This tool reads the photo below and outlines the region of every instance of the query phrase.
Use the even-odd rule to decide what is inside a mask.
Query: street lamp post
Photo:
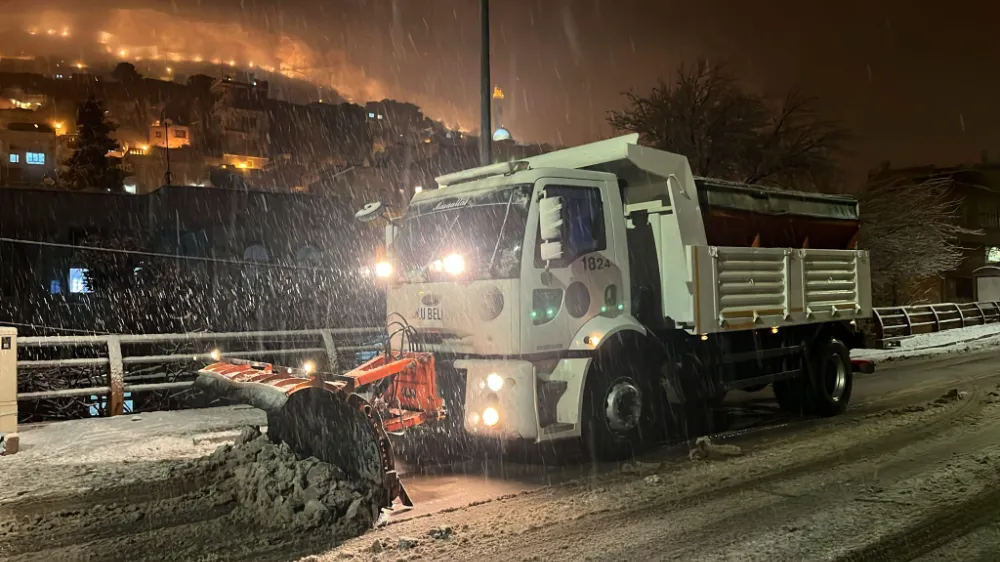
[[[170,186],[172,182],[172,176],[170,164],[169,129],[169,123],[164,114],[161,118],[164,129],[165,147],[166,168],[164,177],[166,186]]]
[[[481,125],[480,148],[480,159],[481,165],[488,165],[492,163],[491,128],[490,41],[489,0],[480,0],[481,46],[481,59],[480,63],[481,77]]]

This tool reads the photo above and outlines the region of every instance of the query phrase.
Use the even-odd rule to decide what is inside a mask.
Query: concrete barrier
[[[0,455],[16,453],[18,448],[17,422],[18,418],[17,401],[17,329],[8,327],[0,327]]]

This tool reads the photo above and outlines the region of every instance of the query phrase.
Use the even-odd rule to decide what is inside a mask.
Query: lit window
[[[30,165],[45,165],[45,153],[27,152],[26,155],[26,163]]]
[[[19,163],[20,161],[20,155],[18,154],[10,154],[9,157],[9,162],[12,163]]]
[[[180,138],[182,139],[187,137],[187,131],[185,130],[176,130],[174,131],[175,135],[175,138]]]
[[[269,262],[269,254],[266,248],[262,245],[258,244],[254,244],[246,248],[244,252],[244,260],[256,262]]]
[[[87,285],[86,274],[88,270],[85,268],[70,268],[69,273],[69,292],[73,294],[85,294],[91,292]]]
[[[161,138],[162,136],[162,135],[161,131],[155,131],[155,137],[157,138]]]
[[[986,261],[989,263],[1000,263],[1000,247],[995,246],[987,247],[987,252]]]
[[[135,195],[137,191],[137,187],[135,183],[125,183],[123,187],[124,187],[125,192]]]
[[[61,287],[62,285],[60,280],[50,280],[50,294],[61,294],[62,290]]]

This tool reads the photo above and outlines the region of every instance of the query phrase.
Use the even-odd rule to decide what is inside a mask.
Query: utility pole
[[[481,126],[480,149],[480,163],[485,166],[492,163],[492,154],[491,137],[492,133],[491,120],[491,103],[490,48],[490,29],[489,0],[480,0],[481,44]]]
[[[164,128],[165,144],[166,166],[165,176],[164,177],[166,186],[170,186],[172,181],[172,176],[170,164],[169,141],[169,125],[168,121],[165,117],[165,114],[161,114],[161,121]]]

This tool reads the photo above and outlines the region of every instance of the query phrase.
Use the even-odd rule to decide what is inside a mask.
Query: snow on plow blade
[[[396,474],[392,450],[379,415],[363,397],[353,393],[353,386],[343,380],[325,381],[316,376],[304,376],[292,370],[263,363],[233,361],[213,363],[200,370],[194,385],[208,393],[247,403],[264,411],[267,416],[267,435],[274,443],[287,443],[300,458],[313,457],[340,467],[354,477],[368,481],[383,499],[381,507],[390,507],[396,498],[405,506],[412,505]]]

